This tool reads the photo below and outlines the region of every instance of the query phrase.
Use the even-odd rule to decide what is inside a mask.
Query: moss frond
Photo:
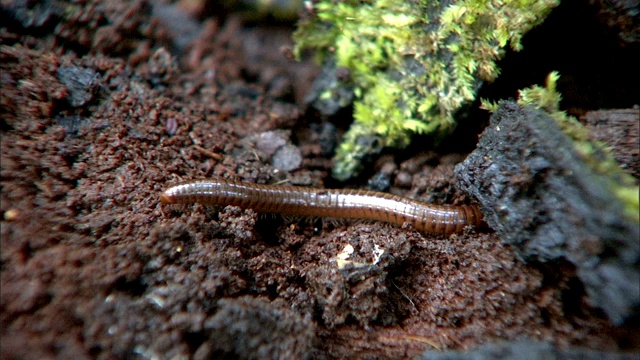
[[[633,177],[622,170],[616,160],[610,148],[602,142],[591,139],[588,129],[574,117],[566,114],[566,112],[560,110],[561,95],[556,88],[560,75],[554,71],[547,76],[544,87],[536,85],[520,90],[517,102],[523,106],[532,106],[545,111],[551,115],[558,123],[563,132],[571,138],[576,152],[585,163],[596,173],[604,177],[609,188],[624,206],[624,213],[632,219],[636,221],[640,210],[640,188]],[[496,108],[497,104],[483,100],[483,106],[490,110]]]
[[[477,89],[482,81],[492,81],[500,74],[495,62],[503,56],[505,47],[509,45],[516,50],[521,48],[520,40],[527,31],[542,21],[559,0],[462,0],[448,6],[436,0],[384,0],[344,1],[322,0],[314,4],[314,16],[302,21],[293,37],[296,41],[295,54],[300,55],[302,49],[313,49],[321,62],[330,58],[335,60],[337,66],[349,69],[353,83],[355,124],[368,125],[356,131],[380,139],[382,146],[406,146],[412,133],[443,134],[455,126],[454,114],[465,104],[475,99]],[[333,173],[338,178],[348,178],[355,174],[339,174]],[[336,161],[341,163],[346,157],[341,155],[339,150]],[[359,168],[340,164],[339,168]],[[347,137],[343,141],[354,141]]]

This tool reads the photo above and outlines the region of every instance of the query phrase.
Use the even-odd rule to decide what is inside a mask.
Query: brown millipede
[[[208,180],[196,180],[184,182],[170,187],[161,194],[160,201],[164,204],[185,204],[198,203],[217,206],[233,205],[243,208],[250,208],[260,212],[318,217],[377,220],[401,226],[405,223],[409,223],[417,230],[435,234],[449,234],[461,232],[466,226],[479,226],[483,224],[482,215],[478,208],[473,205],[450,206],[428,204],[396,195],[365,190],[344,190],[298,187],[282,185],[263,185],[216,178]]]

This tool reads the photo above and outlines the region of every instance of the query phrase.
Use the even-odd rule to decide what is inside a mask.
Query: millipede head
[[[165,193],[167,192],[163,192],[160,196],[160,202],[163,204],[171,204],[175,203],[173,197],[167,194]]]

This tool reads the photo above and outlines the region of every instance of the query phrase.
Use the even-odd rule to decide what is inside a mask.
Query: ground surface
[[[262,217],[250,210],[162,207],[157,200],[163,188],[180,180],[221,176],[265,184],[286,180],[293,184],[321,186],[333,183],[329,180],[330,154],[337,136],[333,126],[324,124],[302,102],[318,69],[309,64],[291,62],[280,48],[290,46],[291,27],[248,27],[232,16],[199,22],[193,19],[206,10],[152,5],[146,2],[52,3],[27,10],[18,1],[3,9],[7,26],[0,28],[1,141],[1,221],[0,328],[2,358],[204,358],[228,356],[243,358],[396,358],[417,355],[427,349],[463,349],[500,339],[532,338],[563,346],[576,345],[603,350],[633,349],[639,343],[623,328],[613,328],[601,312],[588,306],[571,266],[550,269],[522,263],[492,232],[470,232],[445,238],[375,223],[325,223],[319,232],[314,222]],[[436,203],[464,203],[470,200],[453,187],[453,167],[465,157],[454,150],[383,156],[372,172],[393,184],[388,191]],[[352,267],[339,268],[335,260],[348,244],[354,247]],[[349,186],[364,188],[366,183],[356,181]],[[384,254],[375,262],[378,249]]]

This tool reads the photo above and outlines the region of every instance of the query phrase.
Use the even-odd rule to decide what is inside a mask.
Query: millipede
[[[462,232],[466,226],[480,227],[483,223],[483,216],[476,205],[437,205],[425,203],[397,195],[366,190],[345,190],[302,187],[283,185],[265,185],[218,178],[203,180],[193,180],[177,184],[166,189],[160,196],[161,204],[188,204],[199,203],[204,205],[221,206],[231,205],[246,209],[250,208],[258,212],[311,217],[327,217],[339,219],[359,219],[380,221],[401,226],[407,223],[417,230],[428,233],[448,235]]]

